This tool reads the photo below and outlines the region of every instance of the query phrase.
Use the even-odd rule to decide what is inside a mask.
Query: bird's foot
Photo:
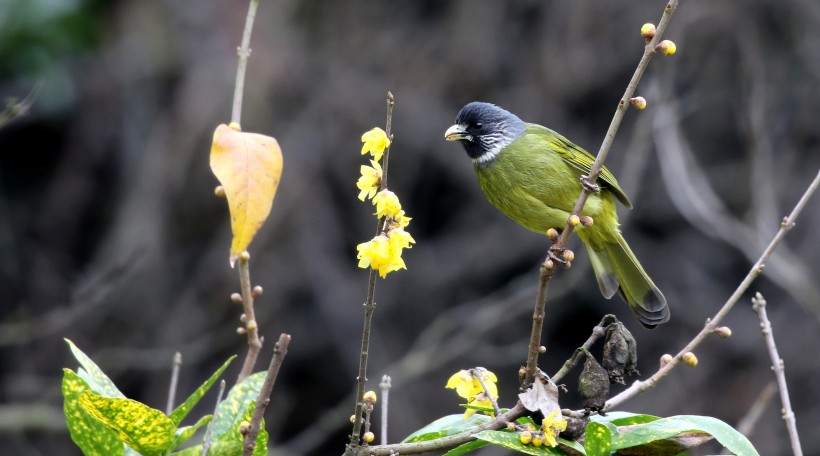
[[[589,176],[585,175],[581,175],[580,182],[583,188],[589,192],[597,193],[601,190],[600,186],[590,181]]]
[[[560,247],[556,244],[554,244],[549,247],[548,252],[548,259],[553,261],[555,264],[559,264],[565,267],[570,264],[570,261],[567,259],[565,254],[568,250],[564,248]]]

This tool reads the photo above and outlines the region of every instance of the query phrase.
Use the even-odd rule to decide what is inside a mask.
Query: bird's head
[[[455,124],[446,130],[445,139],[449,141],[460,141],[475,164],[486,164],[492,161],[504,148],[517,139],[523,134],[526,126],[522,120],[513,114],[493,104],[481,102],[471,102],[463,107],[456,116]]]

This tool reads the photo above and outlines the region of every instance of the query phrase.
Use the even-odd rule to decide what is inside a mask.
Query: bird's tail
[[[585,242],[601,293],[609,300],[617,291],[627,303],[632,311],[644,326],[651,328],[668,321],[670,317],[670,312],[665,298],[642,267],[622,236],[619,232],[615,232],[613,237],[605,240],[594,239],[598,242]]]

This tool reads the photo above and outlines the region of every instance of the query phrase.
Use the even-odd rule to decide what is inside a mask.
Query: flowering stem
[[[280,368],[287,353],[291,338],[290,334],[282,333],[273,348],[273,356],[270,363],[269,368],[257,397],[254,411],[247,432],[244,437],[242,456],[249,456],[253,454],[264,413],[270,401],[270,397]]]
[[[359,371],[358,371],[353,428],[347,453],[354,447],[358,445],[360,437],[362,424],[362,413],[364,405],[363,399],[366,383],[366,376],[372,320],[372,316],[376,306],[375,299],[375,290],[377,271],[371,267],[369,275],[367,295],[364,305],[365,310],[361,343]],[[392,114],[394,103],[394,98],[391,92],[387,93],[387,111],[385,132],[387,137],[391,139]],[[386,187],[390,146],[385,149],[382,161],[382,176],[380,190],[384,190]],[[381,217],[377,224],[376,235],[381,234],[384,229],[386,217]]]
[[[639,393],[652,389],[662,379],[668,375],[671,370],[679,364],[684,354],[693,350],[702,343],[708,335],[712,334],[719,324],[734,306],[751,284],[762,272],[765,264],[787,233],[794,225],[799,215],[820,184],[820,171],[802,196],[789,215],[783,219],[779,230],[745,277],[730,297],[712,318],[707,321],[703,329],[671,360],[645,381],[636,381],[628,388],[612,398],[605,404],[604,411],[609,410]]]
[[[238,56],[237,74],[235,84],[231,120],[232,123],[240,124],[245,78],[248,60],[251,54],[250,41],[259,0],[251,0],[249,6],[242,38],[241,44],[237,52]]]
[[[669,0],[656,30],[655,36],[646,44],[644,52],[622,97],[619,101],[617,108],[595,160],[590,168],[589,174],[581,180],[591,184],[595,182],[603,167],[604,163],[632,97],[651,59],[656,53],[655,47],[661,38],[678,5],[678,0]],[[546,306],[547,286],[554,273],[554,268],[546,267],[547,259],[541,268],[539,285],[533,317],[533,326],[528,351],[527,365],[522,386],[527,387],[533,382],[537,368],[537,358]],[[571,215],[580,215],[591,191],[591,186],[582,185],[582,189]],[[568,221],[554,245],[556,249],[563,250],[574,228]]]
[[[774,338],[771,324],[767,316],[766,305],[766,301],[761,293],[758,293],[752,298],[753,308],[757,313],[761,323],[761,328],[772,363],[772,369],[775,375],[780,393],[783,410],[782,416],[785,422],[788,432],[793,453],[794,456],[802,456],[803,454],[796,426],[796,422],[795,415],[791,406],[785,375],[784,363],[778,352]]]

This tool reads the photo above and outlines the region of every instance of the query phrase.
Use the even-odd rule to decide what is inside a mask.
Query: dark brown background
[[[408,268],[378,283],[369,384],[375,389],[383,373],[393,375],[390,440],[395,441],[442,414],[459,413],[460,399],[443,385],[456,370],[481,365],[499,374],[502,406],[514,404],[518,366],[524,362],[538,267],[548,243],[498,214],[483,198],[462,148],[442,139],[460,106],[475,99],[498,103],[528,120],[548,125],[595,153],[642,50],[640,24],[659,20],[663,1],[283,1],[263,0],[254,30],[242,128],[276,136],[284,150],[285,170],[272,215],[252,245],[252,280],[266,291],[256,304],[261,328],[269,342],[284,330],[294,337],[267,416],[274,455],[340,454],[349,426],[367,272],[356,268],[355,246],[373,235],[372,208],[356,199],[361,133],[383,122],[386,90],[396,94],[390,182],[413,221],[409,229],[419,243],[404,255]],[[229,120],[235,61],[247,2],[216,0],[57,2],[14,0],[0,8],[0,95],[22,97],[38,83],[41,89],[29,114],[0,130],[0,445],[5,454],[78,454],[66,432],[59,389],[62,367],[77,367],[62,339],[68,336],[98,362],[128,396],[164,409],[171,357],[179,349],[185,358],[179,394],[186,395],[231,354],[244,354],[244,340],[235,334],[240,309],[227,299],[239,284],[227,261],[230,232],[225,202],[212,196],[216,182],[207,165],[213,127]],[[725,301],[818,170],[820,163],[820,5],[815,0],[683,1],[666,35],[679,45],[675,57],[654,59],[638,91],[649,100],[646,111],[629,110],[608,162],[637,208],[621,212],[625,236],[672,305],[673,321],[652,333],[638,327],[622,303],[601,298],[584,254],[552,283],[542,368],[553,373],[605,312],[621,315],[638,339],[643,374],[652,374],[662,353],[677,351]],[[820,287],[817,282],[819,203],[814,199],[752,290],[766,294],[806,454],[820,453],[818,366]],[[773,377],[748,292],[725,322],[735,331],[731,340],[709,339],[698,351],[699,367],[678,369],[660,387],[623,405],[622,409],[659,415],[705,414],[736,425]],[[762,455],[790,455],[776,395],[749,436]],[[573,373],[562,405],[578,408]],[[214,394],[195,413],[209,413]]]

